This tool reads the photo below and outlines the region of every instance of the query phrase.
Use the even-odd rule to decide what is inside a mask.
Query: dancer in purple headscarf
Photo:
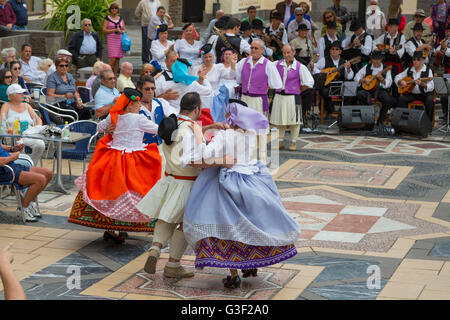
[[[244,278],[257,275],[257,268],[275,264],[295,256],[297,252],[294,244],[300,235],[299,225],[292,219],[283,206],[277,188],[269,171],[263,163],[254,159],[256,146],[256,135],[260,132],[265,133],[269,123],[264,115],[247,107],[243,101],[231,100],[227,108],[226,121],[230,129],[218,131],[215,136],[208,145],[204,144],[201,135],[195,128],[193,130],[204,160],[224,155],[232,155],[238,160],[231,169],[210,168],[201,172],[193,186],[184,213],[184,231],[187,242],[196,250],[195,267],[200,268],[207,267],[229,268],[232,275],[223,280],[225,288],[238,288],[241,282],[237,269],[242,269]]]

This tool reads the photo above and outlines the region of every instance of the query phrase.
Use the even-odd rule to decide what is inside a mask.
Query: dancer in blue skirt
[[[196,250],[195,267],[201,268],[206,266],[224,268],[229,268],[231,275],[224,279],[224,286],[228,288],[238,288],[241,282],[237,269],[243,269],[243,277],[256,276],[258,268],[278,263],[296,255],[295,241],[299,238],[300,232],[299,226],[284,208],[276,186],[268,169],[262,162],[255,159],[256,139],[259,130],[264,135],[269,124],[265,116],[247,107],[243,101],[231,100],[227,109],[226,120],[231,129],[217,131],[211,142],[207,146],[203,141],[201,133],[196,127],[192,127],[204,160],[231,154],[238,160],[232,168],[213,167],[202,171],[193,185],[184,213],[184,231],[187,242]]]

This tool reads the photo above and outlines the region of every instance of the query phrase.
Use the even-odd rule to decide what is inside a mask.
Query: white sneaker
[[[27,222],[36,222],[38,219],[33,215],[31,207],[30,206],[26,208],[24,207],[23,209],[26,219]],[[17,213],[20,217],[21,213],[20,208],[17,208]]]
[[[42,216],[38,209],[38,208],[35,202],[31,202],[29,206],[30,210],[31,209],[33,216],[38,218],[42,218]]]

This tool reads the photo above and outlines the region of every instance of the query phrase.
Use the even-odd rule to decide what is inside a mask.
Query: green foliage
[[[75,12],[71,11],[68,12],[68,8],[73,5],[79,6],[81,15],[80,20],[87,18],[91,19],[92,23],[92,30],[96,32],[103,38],[102,27],[104,18],[109,14],[109,5],[115,1],[113,0],[46,0],[47,9],[51,7],[55,8],[52,18],[48,21],[47,21],[43,27],[44,30],[65,31],[66,40],[70,31],[78,31],[82,29],[68,29],[67,22]],[[45,18],[44,14],[41,18]]]

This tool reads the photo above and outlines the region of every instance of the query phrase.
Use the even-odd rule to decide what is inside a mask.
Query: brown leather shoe
[[[296,142],[291,142],[291,143],[288,149],[291,151],[295,151],[296,149]]]
[[[150,249],[149,251],[149,255],[146,262],[144,266],[144,271],[148,273],[149,274],[154,274],[156,270],[156,265],[160,255],[160,252],[155,249]]]
[[[164,276],[170,278],[185,278],[194,277],[194,272],[185,270],[182,266],[181,266],[174,268],[165,266],[164,271]]]

